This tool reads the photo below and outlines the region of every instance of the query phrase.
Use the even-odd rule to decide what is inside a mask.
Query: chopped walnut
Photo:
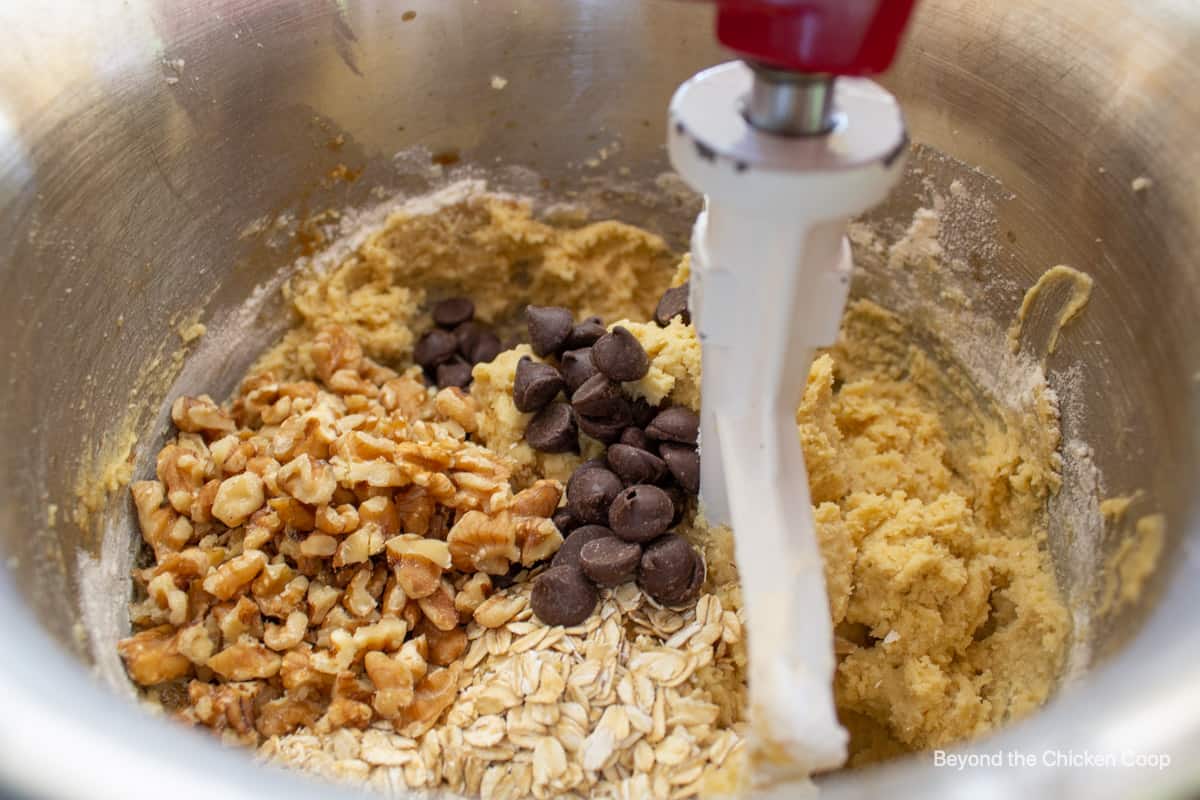
[[[172,575],[163,573],[151,580],[147,587],[148,595],[153,598],[160,608],[168,610],[167,621],[174,626],[181,626],[188,620],[188,601],[187,594],[178,588]]]
[[[447,539],[454,567],[462,571],[477,571],[492,574],[502,574],[506,572],[511,562],[519,560],[520,554],[516,540],[516,530],[509,513],[503,512],[492,518],[480,511],[472,510],[464,514],[450,530]]]
[[[420,486],[411,486],[397,492],[393,504],[395,508],[398,520],[405,532],[427,536],[432,534],[431,525],[438,505],[429,492]]]
[[[276,562],[264,566],[261,572],[253,581],[251,587],[252,593],[256,599],[264,599],[282,592],[295,575],[293,570],[286,562]]]
[[[205,483],[194,495],[189,509],[184,513],[196,523],[208,523],[213,521],[212,508],[221,483],[219,479],[213,478]]]
[[[281,526],[294,531],[313,531],[316,527],[316,517],[315,512],[303,503],[291,497],[271,498],[268,504],[278,517]]]
[[[363,351],[354,336],[341,326],[333,325],[321,330],[314,339],[310,351],[317,374],[322,380],[327,382],[337,372],[344,369],[357,370],[363,358]]]
[[[473,617],[478,624],[485,628],[498,628],[508,622],[524,608],[526,604],[519,598],[503,593],[493,595],[476,608]]]
[[[354,662],[358,654],[358,646],[351,633],[344,629],[339,628],[331,632],[329,636],[329,648],[316,651],[311,656],[310,663],[315,670],[334,676],[350,667]]]
[[[411,420],[419,419],[423,416],[426,405],[429,399],[429,393],[425,386],[419,381],[410,376],[403,376],[385,381],[379,395],[379,400],[384,409],[389,412],[398,412],[404,417]]]
[[[300,545],[300,553],[308,557],[320,558],[331,557],[337,552],[339,545],[338,540],[327,534],[315,533],[306,537]]]
[[[279,676],[285,690],[300,695],[320,695],[330,690],[332,686],[332,676],[314,668],[312,664],[312,652],[309,646],[302,644],[286,653],[281,660]]]
[[[243,737],[252,733],[255,723],[255,711],[254,700],[262,691],[263,685],[256,682],[241,682],[216,686],[192,680],[188,687],[188,697],[191,704],[191,713],[200,722],[218,731],[229,729]]]
[[[307,593],[307,604],[310,623],[314,625],[321,625],[329,611],[336,606],[341,596],[341,591],[333,587],[318,583],[311,583]]]
[[[263,481],[259,476],[251,472],[246,472],[223,480],[217,491],[212,507],[212,515],[229,527],[236,527],[245,522],[263,503],[265,498]]]
[[[401,531],[401,525],[400,516],[396,504],[392,498],[387,496],[374,496],[362,501],[357,510],[359,524],[374,524],[378,526],[385,539],[395,535]]]
[[[307,699],[288,696],[270,700],[261,707],[255,724],[258,733],[266,737],[283,735],[303,726],[313,725],[321,713],[322,707],[318,703]]]
[[[393,617],[386,617],[375,623],[358,628],[353,635],[354,641],[358,650],[365,653],[382,650],[391,651],[399,649],[403,643],[409,626],[403,621]]]
[[[336,486],[336,482],[332,470],[326,462],[316,460],[307,454],[301,454],[278,470],[277,481],[280,488],[301,502],[314,506],[329,504]]]
[[[476,573],[465,582],[455,596],[455,605],[461,619],[469,619],[483,602],[490,596],[493,590],[493,584],[490,576],[485,573]]]
[[[175,444],[169,444],[160,451],[157,461],[157,473],[160,480],[165,484],[167,491],[167,500],[176,511],[185,514],[189,512],[195,497],[205,480],[206,465],[195,452]]]
[[[335,426],[336,414],[326,405],[320,404],[303,415],[291,416],[284,420],[272,440],[271,447],[273,456],[281,461],[289,461],[300,455],[306,455],[312,458],[324,460],[330,456],[330,446],[337,437],[338,433]]]
[[[158,559],[183,549],[190,540],[194,531],[190,522],[164,503],[166,495],[164,485],[159,481],[139,481],[131,484],[131,491],[137,512],[143,540],[153,549]]]
[[[455,662],[462,656],[466,649],[468,641],[465,629],[459,625],[448,630],[443,630],[434,625],[428,619],[418,626],[417,632],[426,639],[428,647],[428,659],[430,663],[441,666],[447,666]]]
[[[180,396],[172,405],[171,414],[174,424],[181,431],[213,435],[233,432],[237,426],[231,416],[217,405],[207,394],[196,397]]]
[[[118,649],[132,678],[141,685],[150,686],[184,677],[191,672],[192,662],[178,650],[176,627],[169,625],[163,625],[145,630],[121,641],[118,645]]]
[[[203,581],[204,590],[222,600],[228,599],[253,580],[266,565],[267,557],[262,551],[251,550],[233,558],[213,570]]]
[[[379,388],[350,368],[337,371],[328,379],[327,383],[330,389],[340,395],[360,396],[370,398],[376,397],[379,392]],[[352,398],[347,396],[347,404],[349,408]]]
[[[393,575],[385,582],[385,589],[382,595],[379,611],[382,616],[401,616],[408,600],[404,591],[399,585]]]
[[[254,638],[261,634],[262,622],[261,614],[257,606],[249,598],[242,596],[235,602],[224,603],[213,608],[212,620],[221,634],[225,644],[230,644],[237,641],[244,635],[249,635]]]
[[[417,684],[414,690],[414,699],[404,710],[401,716],[401,734],[408,736],[419,736],[430,728],[455,698],[460,668],[456,664],[450,667],[439,668],[431,671]]]
[[[563,490],[562,486],[558,481],[543,479],[537,481],[532,485],[514,496],[510,508],[513,513],[518,516],[547,518],[552,516],[557,508],[561,499]]]
[[[220,676],[233,681],[242,681],[257,678],[270,678],[278,674],[281,663],[280,656],[262,644],[248,637],[243,637],[236,643],[226,648],[209,659],[206,665]]]
[[[373,716],[373,709],[365,703],[345,698],[335,698],[330,704],[325,714],[314,726],[318,732],[327,732],[343,728],[366,728]]]
[[[208,630],[200,623],[195,623],[179,631],[176,645],[179,652],[195,665],[204,666],[215,650],[215,644]]]
[[[430,595],[438,589],[443,571],[451,568],[451,557],[447,543],[411,534],[406,534],[387,540],[386,547],[389,563],[393,564],[397,583],[409,598],[421,598]]]
[[[452,630],[458,624],[458,613],[454,603],[454,597],[455,593],[453,587],[443,578],[434,592],[427,596],[419,598],[416,601],[426,619],[439,630],[446,631]]]
[[[470,395],[457,387],[449,387],[438,392],[435,398],[435,407],[439,415],[458,424],[467,434],[477,431],[479,407],[477,401]]]
[[[264,630],[263,642],[271,649],[277,651],[286,651],[300,644],[303,639],[308,627],[308,616],[299,610],[289,613],[284,625],[268,624]]]
[[[292,578],[281,591],[267,596],[257,598],[257,604],[261,612],[266,616],[278,619],[284,619],[300,608],[308,590],[309,580],[306,576],[299,575]]]
[[[369,359],[348,329],[335,325],[323,329],[301,353],[312,360],[295,371],[315,375],[315,380],[285,381],[267,371],[247,378],[229,404],[221,407],[206,395],[176,398],[171,411],[178,432],[157,454],[156,479],[130,485],[142,534],[155,562],[133,572],[139,595],[129,608],[136,632],[118,645],[132,680],[145,687],[191,678],[182,718],[207,726],[231,741],[251,742],[306,727],[319,733],[386,722],[411,736],[427,731],[454,698],[468,645],[466,622],[494,628],[525,610],[494,594],[490,576],[552,556],[562,540],[549,518],[561,500],[561,484],[543,480],[514,495],[511,461],[469,440],[478,427],[480,408],[472,395],[456,388],[430,392],[414,368],[403,374]]]
[[[520,563],[524,566],[531,566],[552,556],[559,550],[563,542],[563,537],[552,520],[538,517],[515,517],[517,541],[520,551]]]
[[[381,718],[390,720],[397,718],[400,714],[414,700],[414,677],[409,667],[396,657],[389,656],[381,652],[369,652],[364,659],[364,666],[376,690],[371,702],[373,708]]]
[[[332,535],[345,535],[358,529],[360,522],[359,511],[351,504],[342,504],[335,507],[331,505],[323,505],[318,508],[315,517],[315,527],[319,530]]]
[[[377,601],[367,589],[367,585],[371,577],[371,570],[363,568],[359,570],[354,576],[345,590],[343,597],[343,606],[352,614],[358,617],[366,617],[376,609]]]

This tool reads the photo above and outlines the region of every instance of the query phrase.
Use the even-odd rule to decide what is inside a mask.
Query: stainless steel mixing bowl
[[[584,189],[600,209],[656,226],[682,246],[693,204],[664,191],[663,116],[672,89],[698,68],[724,59],[711,40],[708,7],[647,0],[416,0],[346,3],[333,0],[44,0],[0,5],[0,360],[0,550],[8,567],[0,571],[0,776],[12,787],[41,796],[331,796],[333,790],[260,768],[192,733],[150,718],[101,683],[114,669],[103,645],[124,614],[123,574],[93,556],[132,553],[128,502],[120,491],[82,527],[74,519],[80,477],[123,450],[115,429],[164,430],[163,399],[178,391],[225,391],[284,323],[277,291],[279,271],[296,257],[295,240],[246,227],[253,221],[373,202],[373,187],[412,192],[442,180],[431,161],[484,165],[501,185],[560,194]],[[1091,304],[1049,364],[1052,385],[1085,413],[1065,418],[1067,433],[1090,443],[1106,494],[1145,490],[1140,508],[1165,512],[1169,535],[1163,562],[1138,608],[1088,630],[1096,665],[1041,713],[974,747],[987,750],[1169,753],[1170,768],[948,770],[920,757],[824,780],[831,796],[1162,795],[1200,786],[1200,650],[1197,480],[1200,449],[1200,101],[1200,7],[1186,0],[925,0],[890,84],[902,99],[916,140],[999,178],[1002,190],[956,162],[927,156],[883,216],[910,213],[922,178],[991,185],[998,246],[964,237],[958,253],[981,274],[1026,285],[1054,262],[1082,267],[1097,281]],[[210,330],[175,373],[176,328],[198,308]],[[1059,521],[1052,542],[1068,585],[1067,552],[1087,532]],[[1000,289],[987,307],[1010,315],[1019,295]],[[145,435],[132,453],[141,471],[159,442]],[[329,178],[338,163],[365,171],[356,182]],[[1129,188],[1138,175],[1153,180],[1148,192]]]

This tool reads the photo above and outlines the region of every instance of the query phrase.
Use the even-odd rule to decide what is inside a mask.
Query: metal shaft
[[[779,69],[762,64],[748,63],[754,73],[754,81],[744,111],[747,121],[757,129],[781,136],[809,136],[827,134],[833,128],[833,115],[834,75],[803,73]]]

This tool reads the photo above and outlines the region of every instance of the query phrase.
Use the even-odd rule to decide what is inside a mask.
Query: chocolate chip
[[[660,454],[671,473],[685,490],[692,494],[699,493],[700,475],[700,458],[696,449],[683,444],[671,442],[663,442],[659,448]]]
[[[434,323],[440,327],[450,329],[473,319],[475,311],[474,303],[468,297],[453,297],[441,301],[432,308],[432,316]]]
[[[570,350],[589,347],[608,331],[599,316],[593,316],[574,326],[566,342],[566,348]]]
[[[578,447],[578,438],[574,415],[567,403],[551,403],[536,414],[526,428],[525,437],[530,446],[539,451],[549,453],[574,452]]]
[[[588,541],[580,551],[579,562],[584,574],[595,583],[603,587],[617,586],[635,575],[643,550],[639,544],[624,541],[614,536],[607,536]]]
[[[697,414],[686,407],[678,406],[672,406],[659,412],[646,428],[645,432],[649,437],[662,441],[669,441],[693,445],[697,443],[699,427],[699,418]]]
[[[632,426],[625,429],[622,433],[619,441],[623,444],[643,450],[650,450],[651,446],[649,439],[641,429]]]
[[[562,354],[560,361],[561,371],[565,380],[568,394],[572,395],[590,378],[599,373],[593,362],[590,348],[570,350]]]
[[[613,471],[627,484],[656,483],[662,479],[666,472],[666,463],[652,452],[625,444],[614,444],[607,449],[607,461]]]
[[[573,316],[568,309],[561,307],[537,306],[526,306],[525,316],[532,348],[535,354],[544,357],[561,351],[574,327]]]
[[[580,431],[593,438],[605,444],[611,444],[616,442],[622,432],[629,423],[629,416],[620,416],[613,418],[599,418],[576,414],[576,420]]]
[[[685,605],[692,602],[698,597],[705,578],[705,566],[703,558],[686,540],[677,535],[671,534],[663,537],[645,546],[638,568],[638,585],[654,600],[664,605],[673,606]]]
[[[439,388],[447,388],[452,387],[465,388],[469,386],[472,380],[472,366],[456,356],[454,360],[438,365],[436,369],[436,383]]]
[[[631,404],[634,421],[634,425],[640,428],[644,428],[651,422],[658,412],[658,408],[649,404],[643,397],[637,397],[632,400]]]
[[[684,283],[683,285],[669,289],[663,294],[655,310],[654,318],[659,327],[666,327],[674,317],[679,316],[685,325],[691,322],[689,306],[689,283]]]
[[[457,342],[459,353],[467,358],[475,348],[482,334],[488,331],[487,327],[480,323],[472,320],[463,323],[454,328],[453,333]]]
[[[609,469],[607,462],[602,456],[584,461],[576,468],[575,472],[594,468]]]
[[[632,413],[628,401],[621,392],[619,384],[612,381],[602,374],[596,373],[579,387],[571,396],[571,405],[578,413],[599,418],[612,418],[619,414],[628,417],[632,421]]]
[[[567,505],[575,518],[586,524],[607,524],[610,505],[621,490],[623,485],[617,475],[605,468],[595,467],[576,470],[569,479],[566,490]]]
[[[490,330],[483,330],[478,335],[473,344],[464,355],[470,363],[474,364],[490,362],[502,351],[502,345],[498,336]]]
[[[438,365],[448,362],[456,355],[458,348],[457,338],[452,333],[439,329],[434,329],[427,332],[418,340],[413,353],[414,361],[426,370],[432,372]]]
[[[681,523],[688,507],[688,496],[683,489],[676,485],[669,485],[662,487],[671,498],[674,508],[674,513],[672,519],[671,526],[673,528]]]
[[[522,412],[532,412],[541,409],[554,399],[565,386],[562,377],[552,365],[536,361],[524,355],[517,363],[513,388],[513,398],[516,408]]]
[[[669,528],[675,510],[670,496],[661,488],[646,484],[638,484],[621,491],[612,502],[608,516],[609,526],[617,536],[627,541],[640,542],[649,541],[661,535]]]
[[[591,615],[599,601],[598,592],[578,567],[565,566],[551,567],[534,580],[530,598],[530,604],[534,614],[546,625],[571,626],[581,624]]]
[[[551,562],[551,567],[566,565],[578,567],[580,562],[579,558],[581,550],[587,543],[600,538],[612,537],[613,533],[609,528],[599,525],[585,525],[578,528],[566,537]]]
[[[592,348],[592,359],[598,369],[612,380],[622,382],[639,380],[647,374],[650,360],[640,342],[624,326],[617,326],[600,338]]]
[[[568,508],[563,507],[556,510],[551,518],[556,527],[565,538],[580,525],[579,521],[575,519]]]

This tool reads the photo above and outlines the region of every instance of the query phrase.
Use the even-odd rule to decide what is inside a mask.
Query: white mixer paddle
[[[706,195],[706,208],[696,221],[692,243],[691,313],[702,345],[701,507],[709,522],[732,525],[748,623],[749,683],[756,773],[768,782],[839,766],[845,759],[847,735],[837,719],[832,690],[835,662],[821,556],[816,538],[808,482],[795,416],[816,348],[833,343],[846,300],[852,264],[845,229],[848,219],[883,200],[900,173],[907,138],[901,113],[892,96],[869,80],[818,78],[732,62],[704,71],[680,86],[670,105],[670,159],[683,178]],[[815,135],[786,137],[768,131],[807,125]],[[822,112],[809,120],[797,117],[815,108]]]

